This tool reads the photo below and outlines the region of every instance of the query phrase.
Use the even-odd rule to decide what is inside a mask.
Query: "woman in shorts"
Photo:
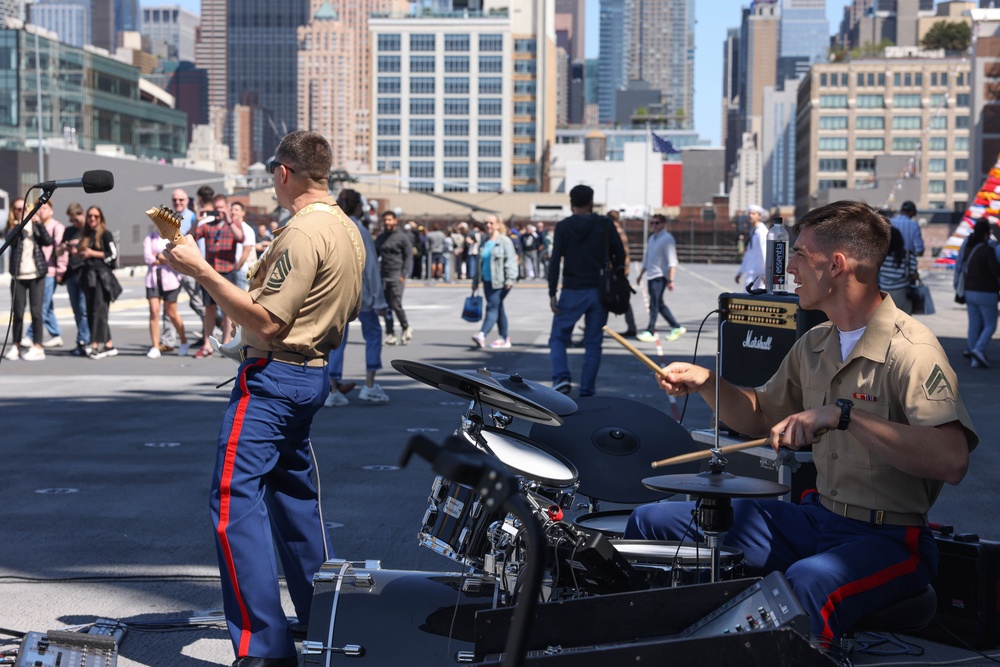
[[[180,275],[167,265],[163,252],[168,242],[155,231],[145,238],[143,244],[144,259],[147,266],[147,274],[145,282],[146,296],[149,306],[149,325],[151,346],[146,356],[153,359],[161,357],[160,341],[160,322],[161,316],[160,305],[162,300],[164,313],[178,333],[180,343],[177,352],[179,356],[187,356],[189,348],[183,323],[178,313],[177,302],[181,287]]]

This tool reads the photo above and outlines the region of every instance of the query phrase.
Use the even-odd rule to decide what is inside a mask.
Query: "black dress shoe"
[[[627,331],[621,332],[619,335],[626,338],[635,338],[637,334],[637,330],[629,330]]]
[[[295,621],[290,623],[289,624],[289,629],[294,639],[299,640],[306,638],[308,633],[308,625],[299,621]]]
[[[298,667],[298,658],[294,656],[281,658],[268,658],[254,657],[246,656],[238,659],[232,663],[232,667]]]

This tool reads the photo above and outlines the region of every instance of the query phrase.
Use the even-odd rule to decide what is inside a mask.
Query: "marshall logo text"
[[[762,336],[754,337],[754,333],[752,329],[747,332],[746,338],[741,345],[745,348],[769,351],[772,350],[773,336],[767,336],[766,338]]]

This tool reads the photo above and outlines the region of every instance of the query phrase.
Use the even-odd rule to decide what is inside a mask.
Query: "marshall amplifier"
[[[797,295],[771,294],[724,293],[719,297],[720,319],[719,348],[721,376],[738,386],[753,387],[764,384],[774,373],[796,340],[815,325],[827,320],[823,312],[798,309]]]

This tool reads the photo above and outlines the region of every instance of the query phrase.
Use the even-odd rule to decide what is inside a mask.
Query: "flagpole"
[[[648,242],[649,224],[648,197],[648,175],[649,169],[648,164],[648,160],[651,147],[651,128],[648,119],[646,122],[646,136],[644,162],[644,190],[643,213],[643,262],[645,261]]]

